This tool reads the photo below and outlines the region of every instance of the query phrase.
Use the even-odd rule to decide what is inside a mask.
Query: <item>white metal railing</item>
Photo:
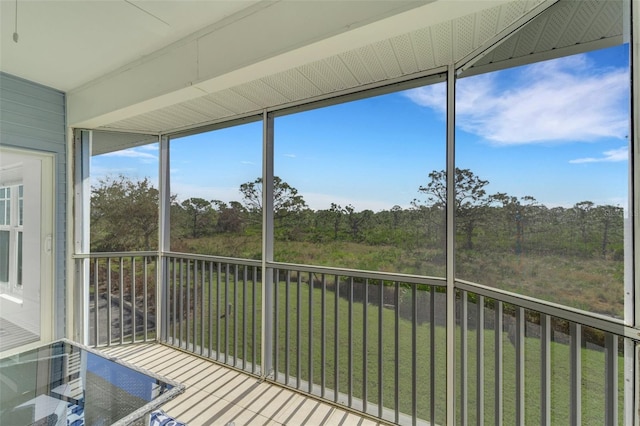
[[[88,269],[88,276],[87,291],[87,307],[89,323],[83,326],[88,327],[89,345],[94,346],[142,342],[155,340],[157,331],[156,321],[158,256],[157,252],[137,252],[133,253],[93,253],[89,255],[79,255],[75,257],[80,270],[85,264]]]
[[[338,269],[273,263],[275,316],[274,321],[274,380],[279,383],[390,422],[405,424],[444,424],[446,407],[442,398],[446,384],[445,365],[446,288],[442,279]]]
[[[89,262],[89,320],[91,345],[96,346],[158,340],[196,354],[385,421],[401,424],[445,424],[447,420],[446,387],[446,363],[454,360],[456,367],[456,418],[463,424],[617,424],[621,420],[624,396],[623,342],[640,340],[639,331],[613,319],[463,281],[456,281],[455,300],[456,353],[447,353],[447,291],[445,279],[268,262],[266,271],[272,276],[271,298],[273,302],[271,365],[263,366],[261,333],[262,323],[263,273],[260,261],[177,253],[167,253],[143,252],[139,253],[100,253],[76,256],[78,262]],[[164,283],[160,293],[155,282]]]
[[[166,280],[166,291],[162,340],[180,348],[254,374],[260,374],[260,335],[261,319],[259,315],[261,292],[260,284],[261,278],[260,262],[256,261],[172,253],[164,257]]]
[[[571,425],[590,424],[617,425],[621,419],[624,402],[624,339],[638,340],[637,331],[613,319],[585,314],[573,309],[514,295],[465,282],[457,282],[457,319],[460,353],[457,367],[460,371],[459,414],[463,424],[567,424]],[[486,396],[491,394],[492,404],[488,403]],[[475,383],[473,388],[468,384]]]

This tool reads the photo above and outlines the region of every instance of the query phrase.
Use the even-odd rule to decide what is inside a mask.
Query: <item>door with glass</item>
[[[28,151],[0,148],[0,354],[29,344],[49,340],[52,334],[51,326],[53,282],[53,181],[53,156]]]

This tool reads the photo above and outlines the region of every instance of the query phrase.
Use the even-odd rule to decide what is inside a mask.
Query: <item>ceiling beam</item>
[[[378,1],[364,2],[279,2],[213,31],[202,31],[133,64],[68,93],[68,123],[73,127],[95,128],[136,115],[219,91],[359,47],[510,2],[506,0],[439,0],[435,1],[382,2]]]

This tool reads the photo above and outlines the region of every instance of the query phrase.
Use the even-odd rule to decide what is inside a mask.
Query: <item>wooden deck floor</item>
[[[260,381],[256,378],[160,344],[137,344],[132,345],[103,348],[102,351],[142,368],[186,385],[186,391],[175,399],[161,407],[169,415],[192,426],[205,425],[239,426],[246,425],[333,425],[348,426],[352,425],[369,426],[382,424],[371,420],[273,384]]]
[[[5,319],[0,317],[0,352],[6,351],[29,343],[36,342],[39,340],[39,336]]]

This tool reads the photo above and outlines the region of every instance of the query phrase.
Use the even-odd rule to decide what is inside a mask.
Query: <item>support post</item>
[[[273,268],[266,266],[273,261],[274,229],[273,193],[274,167],[273,157],[274,145],[274,117],[265,110],[263,114],[263,146],[262,201],[263,226],[262,233],[262,306],[262,369],[261,374],[264,378],[273,374],[273,323],[274,319],[273,294],[274,289],[273,276]]]
[[[74,186],[75,207],[74,218],[74,250],[76,254],[85,254],[90,252],[90,198],[91,194],[90,179],[90,165],[92,132],[85,130],[76,130],[74,138],[75,167]],[[83,259],[76,262],[74,297],[74,308],[75,326],[72,332],[73,339],[85,345],[89,345],[89,278],[90,268],[89,259]]]
[[[169,320],[168,299],[168,264],[165,260],[164,254],[170,250],[170,205],[171,201],[170,190],[170,142],[167,136],[158,136],[160,162],[159,163],[159,208],[158,245],[158,255],[156,269],[156,318],[162,319],[156,322],[156,334],[162,341],[168,341]]]
[[[455,289],[455,78],[455,66],[449,65],[447,72],[447,117],[446,124],[447,128],[446,173],[447,200],[446,205],[446,281],[447,285],[446,334],[447,349],[446,366],[447,387],[446,394],[446,423],[450,425],[455,424],[455,300],[456,296]]]
[[[625,255],[625,268],[624,272],[625,282],[624,294],[625,322],[636,328],[640,328],[640,283],[636,277],[635,272],[640,264],[640,241],[637,237],[636,231],[640,226],[640,207],[638,201],[640,197],[640,185],[638,167],[640,160],[640,122],[637,117],[640,110],[640,0],[624,0],[623,34],[630,47],[631,98],[630,107],[631,124],[629,142],[630,156],[629,198],[630,202],[625,213],[625,227],[624,231],[625,241],[624,251]],[[624,341],[624,425],[640,426],[640,345],[628,339]]]

